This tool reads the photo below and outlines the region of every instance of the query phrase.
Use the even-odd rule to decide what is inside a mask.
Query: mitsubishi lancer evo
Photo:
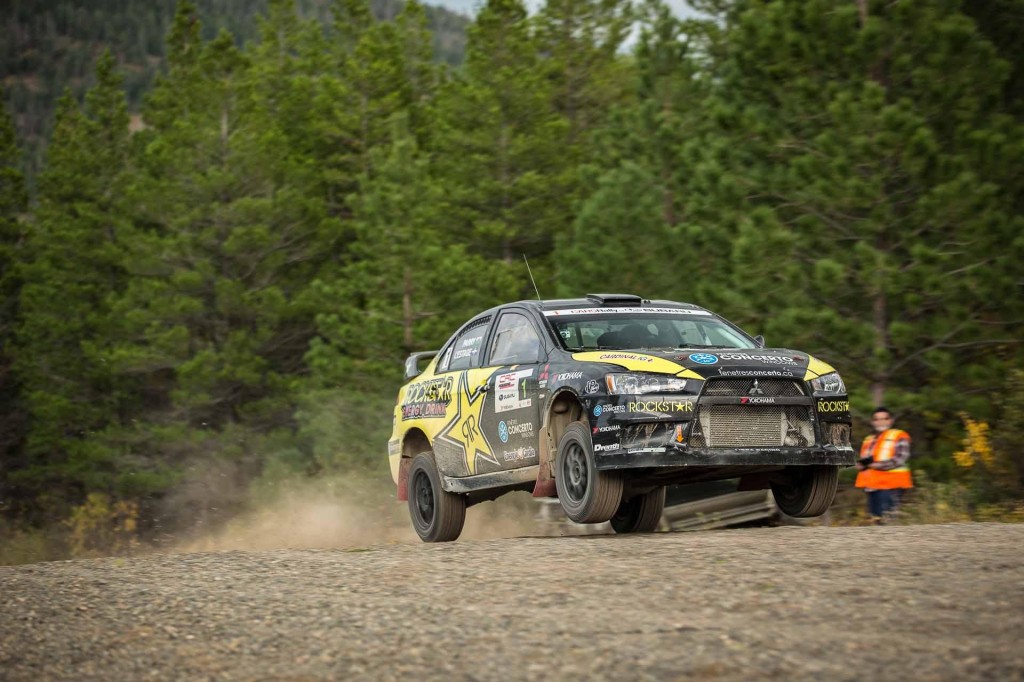
[[[388,452],[399,500],[407,500],[413,527],[424,542],[453,541],[461,534],[467,507],[521,489],[539,497],[556,497],[567,516],[578,524],[606,523],[619,533],[651,532],[659,526],[668,485],[739,478],[741,490],[771,489],[781,511],[796,518],[822,515],[834,500],[840,467],[854,465],[848,393],[840,376],[831,365],[804,352],[769,347],[720,316],[696,305],[617,294],[592,294],[580,299],[511,302],[483,312],[463,324],[439,351],[414,353],[406,360],[406,383],[399,391]]]

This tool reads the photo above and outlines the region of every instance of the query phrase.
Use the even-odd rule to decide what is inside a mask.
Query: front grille
[[[703,393],[707,396],[743,396],[754,395],[768,397],[796,397],[806,395],[801,383],[792,379],[759,378],[716,378],[707,380]],[[763,392],[751,394],[750,391],[755,385],[757,381],[757,389]]]
[[[689,440],[689,446],[705,448],[806,446],[814,444],[813,430],[808,408],[804,406],[705,405],[697,408]]]
[[[823,423],[825,432],[825,436],[828,443],[836,446],[849,447],[851,444],[851,428],[849,424],[835,423],[827,423]]]

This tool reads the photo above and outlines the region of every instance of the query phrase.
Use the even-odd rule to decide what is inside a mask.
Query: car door
[[[539,370],[546,354],[539,332],[525,311],[518,309],[506,309],[499,314],[489,339],[488,350],[484,360],[486,364],[487,397],[480,421],[481,428],[490,443],[495,462],[502,469],[513,469],[537,464],[540,430]]]
[[[444,425],[433,440],[434,452],[439,468],[445,475],[462,477],[497,471],[501,467],[481,426],[481,420],[490,386],[488,381],[492,370],[482,366],[486,339],[489,335],[491,316],[479,318],[468,323],[443,351],[438,363],[437,374],[452,378],[453,389],[452,400]]]

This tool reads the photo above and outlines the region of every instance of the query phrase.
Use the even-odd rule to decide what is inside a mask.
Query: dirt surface
[[[853,528],[789,527],[627,536],[517,538],[436,545],[381,545],[359,550],[292,550],[159,555],[142,558],[71,561],[0,568],[0,678],[7,680],[72,679],[529,679],[871,679],[1024,680],[1024,525],[958,524],[952,525]]]

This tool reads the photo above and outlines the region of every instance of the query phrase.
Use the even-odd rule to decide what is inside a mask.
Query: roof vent
[[[643,299],[638,296],[626,294],[587,294],[585,298],[603,306],[639,306],[643,304]]]

